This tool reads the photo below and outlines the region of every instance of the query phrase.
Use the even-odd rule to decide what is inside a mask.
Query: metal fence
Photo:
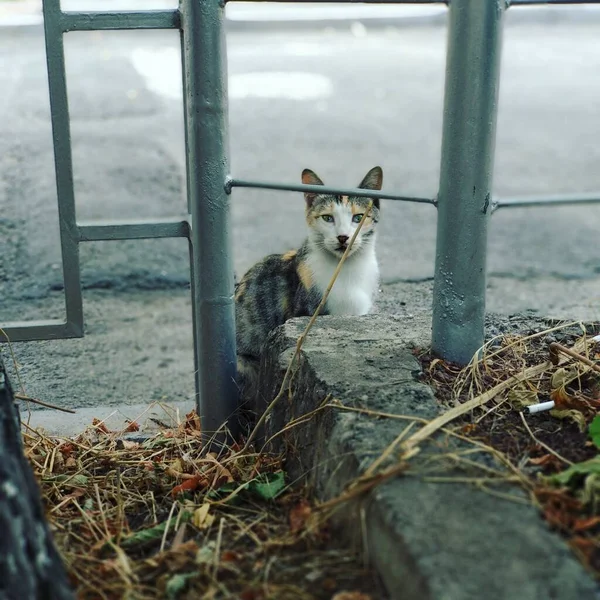
[[[600,4],[600,0],[411,0],[374,0],[369,3],[426,4],[449,4],[449,25],[440,183],[437,198],[419,198],[353,189],[239,180],[229,174],[227,151],[227,77],[224,26],[224,0],[181,0],[177,10],[111,12],[62,12],[59,0],[43,0],[44,16],[66,310],[66,320],[18,322],[1,325],[12,341],[78,337],[83,336],[83,316],[78,245],[87,241],[182,237],[189,240],[197,404],[205,431],[216,431],[233,416],[237,405],[234,305],[234,281],[229,234],[229,197],[236,186],[299,192],[314,191],[431,204],[439,208],[433,306],[433,349],[444,358],[466,364],[483,343],[485,306],[487,223],[494,210],[513,207],[600,202],[600,193],[568,196],[495,199],[491,196],[503,18],[509,6],[544,4],[560,5]],[[76,220],[63,35],[73,30],[179,29],[181,34],[189,217],[129,222],[80,222]]]

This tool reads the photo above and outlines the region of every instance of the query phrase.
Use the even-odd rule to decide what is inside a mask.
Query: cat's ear
[[[359,185],[359,189],[363,189],[374,190],[378,191],[381,190],[383,179],[383,173],[381,167],[377,166],[370,170]],[[378,210],[380,207],[380,199],[373,199],[373,204]]]
[[[377,190],[377,191],[381,190],[383,179],[383,175],[381,167],[377,166],[370,170],[359,185],[359,189]]]
[[[306,185],[324,185],[320,178],[310,169],[304,169],[302,173],[302,183]],[[311,207],[317,194],[313,193],[305,193],[305,200],[308,208]]]

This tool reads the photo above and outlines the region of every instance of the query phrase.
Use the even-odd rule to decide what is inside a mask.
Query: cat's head
[[[362,197],[312,193],[305,193],[306,209],[306,217],[309,228],[309,237],[312,243],[340,258],[344,252],[370,202],[370,198]],[[380,203],[378,199],[373,199],[373,206],[352,246],[350,254],[354,254],[375,241],[375,234],[380,214]],[[368,190],[381,190],[383,178],[382,169],[378,166],[371,169],[357,187]],[[324,185],[320,178],[311,170],[305,169],[302,173],[302,183],[313,185]]]

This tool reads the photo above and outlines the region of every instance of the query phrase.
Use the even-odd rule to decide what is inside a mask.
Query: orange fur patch
[[[302,283],[307,290],[311,288],[313,283],[312,280],[312,273],[306,262],[303,262],[298,265],[297,270],[298,275]]]
[[[282,255],[282,260],[285,261],[289,261],[293,260],[297,253],[297,250],[290,250]]]

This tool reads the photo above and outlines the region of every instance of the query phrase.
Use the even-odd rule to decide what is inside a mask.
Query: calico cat
[[[238,382],[242,398],[249,399],[255,397],[260,352],[270,331],[291,318],[312,315],[321,301],[333,273],[369,203],[370,198],[311,193],[305,193],[306,213],[308,236],[300,248],[281,254],[269,255],[249,269],[237,285],[235,295],[235,313],[237,334]],[[379,281],[379,272],[375,252],[376,230],[380,214],[380,201],[373,198],[373,207],[356,239],[329,295],[321,314],[342,315],[362,315],[370,312]],[[362,189],[381,190],[383,175],[381,167],[373,167],[358,186]],[[302,184],[325,185],[313,171],[305,169],[302,174]]]

